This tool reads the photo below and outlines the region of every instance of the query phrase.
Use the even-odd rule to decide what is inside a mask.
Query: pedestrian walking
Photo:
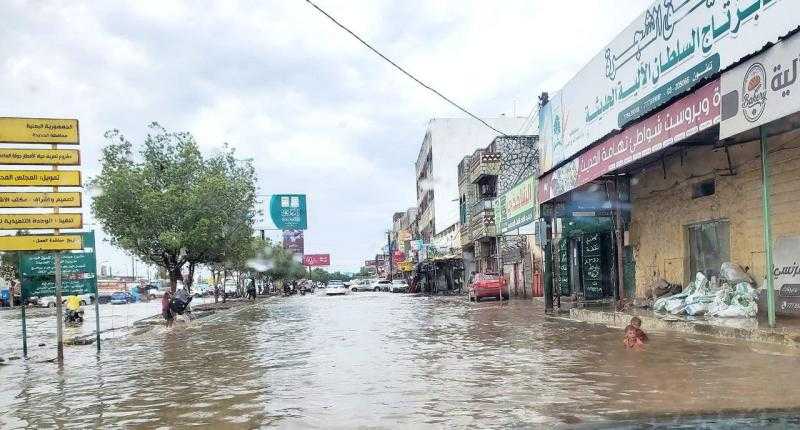
[[[162,315],[165,320],[167,327],[171,327],[174,320],[174,316],[171,309],[171,293],[167,290],[161,300],[162,308]]]

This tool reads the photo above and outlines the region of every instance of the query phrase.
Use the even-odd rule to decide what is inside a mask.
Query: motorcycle
[[[83,316],[85,311],[81,310],[76,311],[72,310],[66,310],[64,317],[64,323],[69,326],[77,326],[82,324],[84,320]]]

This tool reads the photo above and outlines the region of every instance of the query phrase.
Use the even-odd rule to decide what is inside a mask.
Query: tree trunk
[[[187,293],[191,293],[194,279],[194,275],[196,263],[192,262],[191,261],[188,265],[188,279],[185,280],[185,284],[187,292]]]
[[[215,304],[218,303],[219,293],[219,279],[220,271],[212,269],[212,279],[214,291],[214,300]]]
[[[226,297],[225,284],[227,280],[227,269],[224,269],[223,272],[222,286],[223,292],[222,297],[223,295],[223,303],[227,302],[226,301]]]
[[[170,278],[170,288],[173,295],[176,291],[177,287],[177,281],[182,278],[181,269],[180,267],[173,267],[168,269],[168,273]]]

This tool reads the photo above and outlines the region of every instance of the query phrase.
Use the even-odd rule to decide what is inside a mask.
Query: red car
[[[469,288],[468,293],[470,301],[478,301],[484,298],[490,297],[499,298],[502,290],[503,299],[509,300],[509,287],[504,277],[494,273],[475,274]]]

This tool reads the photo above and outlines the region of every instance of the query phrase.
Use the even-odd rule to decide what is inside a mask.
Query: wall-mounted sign
[[[36,235],[14,236],[0,236],[0,250],[7,251],[34,251],[57,250],[78,250],[82,249],[82,236],[77,234],[69,234],[65,235]]]
[[[0,164],[7,165],[80,165],[80,160],[79,151],[72,149],[0,149]]]
[[[57,214],[0,214],[0,230],[55,229],[75,229],[82,228],[82,215],[78,213],[61,213]]]
[[[330,254],[307,254],[303,256],[303,265],[306,266],[311,267],[326,266],[330,266]]]
[[[63,208],[78,208],[82,207],[81,192],[0,192],[0,208],[52,208],[56,207]]]
[[[80,171],[63,171],[41,170],[0,170],[0,186],[18,186],[22,187],[29,186],[81,186],[81,176]]]
[[[497,198],[494,203],[496,220],[496,224],[502,234],[517,229],[533,222],[538,216],[537,189],[536,187],[537,181],[534,176],[525,179]]]
[[[569,162],[539,179],[538,192],[539,203],[543,203],[646,156],[664,149],[720,122],[721,103],[719,87],[721,81],[715,80],[670,105],[666,108],[644,120],[629,127],[617,135],[607,139],[596,145]]]
[[[800,82],[797,78],[800,70],[800,37],[794,35],[722,75],[721,82],[721,89],[724,101],[720,129],[720,140],[757,127],[791,114],[800,111]]]
[[[686,0],[676,1],[654,0],[646,10],[598,54],[559,91],[551,95],[551,99],[540,111],[540,139],[542,147],[541,172],[547,172],[602,138],[651,112],[741,59],[761,50],[767,43],[773,43],[798,27],[797,18],[800,14],[800,2],[787,0],[710,1],[706,0]]]

